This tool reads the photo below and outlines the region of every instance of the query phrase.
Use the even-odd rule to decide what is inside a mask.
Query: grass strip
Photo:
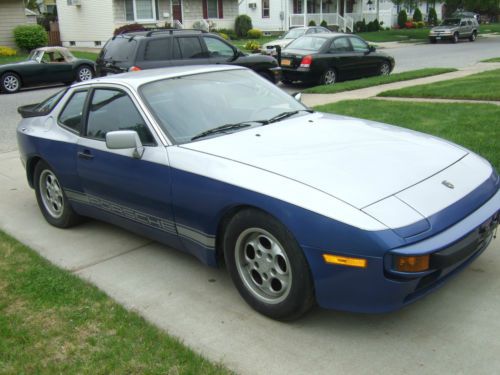
[[[223,374],[230,373],[221,365],[213,364],[162,331],[147,322],[137,314],[122,307],[95,287],[73,275],[52,265],[32,250],[0,231],[0,373],[17,374],[31,373],[35,374],[113,374]]]
[[[500,119],[498,106],[487,104],[426,103],[419,103],[373,100],[362,100],[343,101],[316,107],[315,110],[367,119],[395,125],[433,135],[446,139],[461,145],[481,155],[490,161],[496,169],[500,171],[500,149],[497,144],[500,137]]]
[[[324,85],[308,88],[302,92],[306,93],[333,94],[339,92],[355,90],[385,84],[409,80],[427,77],[455,71],[457,69],[449,68],[428,68],[417,70],[392,74],[388,76],[378,76],[343,82],[340,82],[333,85]]]
[[[423,85],[408,87],[396,90],[390,90],[381,93],[377,96],[392,97],[431,98],[456,99],[483,100],[500,100],[500,69],[489,71],[479,73],[465,77]]]
[[[488,62],[486,63],[490,62],[492,63],[496,62],[500,62],[500,57],[495,57],[497,58],[492,58],[480,61],[483,62]]]

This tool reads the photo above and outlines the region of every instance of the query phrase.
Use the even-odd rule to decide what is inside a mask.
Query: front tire
[[[86,81],[92,79],[95,75],[93,70],[91,66],[86,65],[82,65],[77,69],[76,74],[76,79],[79,83],[80,82]]]
[[[236,214],[226,228],[224,239],[224,255],[228,270],[233,281],[240,294],[250,306],[259,312],[271,318],[281,320],[289,320],[298,318],[310,309],[314,303],[314,297],[313,284],[308,265],[301,249],[291,234],[278,220],[263,212],[252,209],[247,209]]]
[[[453,36],[452,42],[455,44],[459,42],[459,34],[457,33],[456,32]]]
[[[337,79],[337,75],[335,70],[333,69],[328,69],[321,75],[320,80],[320,82],[318,82],[322,85],[332,85],[336,83]]]
[[[47,163],[41,161],[36,164],[34,175],[34,182],[36,198],[40,209],[47,222],[54,226],[61,228],[67,228],[79,223],[80,217],[73,210],[54,171],[49,167]]]
[[[15,73],[11,72],[7,72],[1,76],[0,86],[3,92],[7,93],[9,94],[18,92],[21,88],[22,85],[20,77]]]
[[[432,44],[436,44],[437,43],[437,39],[432,37],[430,38],[429,39],[430,43]]]
[[[385,62],[381,64],[379,68],[379,75],[383,76],[387,76],[390,74],[391,70],[390,64],[386,62]]]

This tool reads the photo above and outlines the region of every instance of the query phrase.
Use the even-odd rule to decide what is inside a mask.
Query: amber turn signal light
[[[340,256],[336,255],[328,254],[323,254],[323,258],[326,263],[341,265],[353,267],[364,268],[368,267],[367,266],[367,260],[362,258],[357,258]]]
[[[429,270],[429,265],[430,255],[424,255],[422,256],[397,256],[395,266],[396,270],[402,272],[421,272]]]

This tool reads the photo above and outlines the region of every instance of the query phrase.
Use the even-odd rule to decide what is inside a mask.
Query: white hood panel
[[[414,185],[445,169],[466,155],[467,151],[457,146],[434,137],[383,124],[353,118],[316,113],[308,115],[299,116],[273,124],[182,145],[182,147],[192,149],[243,163],[286,177],[324,192],[348,203],[360,209]]]

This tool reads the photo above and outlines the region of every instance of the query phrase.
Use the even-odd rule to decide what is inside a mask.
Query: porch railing
[[[329,25],[338,25],[338,13],[309,13],[305,14],[290,14],[290,27],[304,26],[308,25],[310,21],[314,21],[316,25],[320,25],[323,20]]]

